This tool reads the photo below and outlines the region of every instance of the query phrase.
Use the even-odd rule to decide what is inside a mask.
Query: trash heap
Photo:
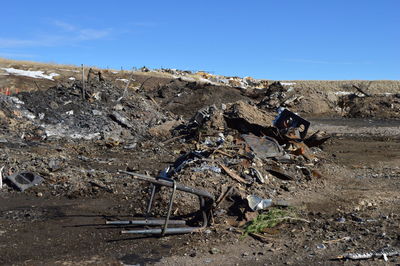
[[[231,87],[236,88],[246,89],[255,88],[260,89],[264,89],[268,87],[268,81],[261,79],[255,79],[251,77],[246,77],[242,78],[238,77],[231,77],[213,74],[204,71],[200,71],[194,72],[175,69],[167,69],[164,68],[160,69],[156,69],[152,71],[162,73],[166,73],[170,74],[175,78],[179,78],[186,81],[196,82],[203,83],[207,83],[215,85],[222,85]]]
[[[116,169],[109,165],[124,164],[118,162],[117,158],[122,157],[150,138],[148,129],[164,122],[170,118],[168,112],[162,111],[155,102],[137,93],[120,88],[110,82],[98,78],[85,83],[85,87],[78,81],[68,84],[61,84],[44,91],[22,92],[16,95],[10,96],[0,95],[0,140],[2,151],[0,158],[0,167],[4,166],[0,174],[8,185],[20,191],[27,189],[27,184],[36,185],[43,182],[45,186],[40,186],[39,189],[44,192],[50,192],[54,195],[64,195],[91,196],[99,186],[101,191],[111,192],[124,181],[118,182],[112,179],[115,175]]]
[[[99,139],[112,141],[120,143],[140,141],[147,133],[147,129],[163,122],[167,119],[167,115],[159,110],[156,104],[140,95],[129,92],[117,87],[111,82],[93,79],[84,86],[78,80],[71,85],[59,85],[44,91],[24,92],[12,97],[1,97],[0,102],[3,112],[7,112],[7,119],[15,121],[17,127],[20,122],[29,124],[31,129],[36,128],[34,132],[24,130],[28,135],[24,137],[34,139],[63,138],[82,139],[86,140],[93,139]],[[22,132],[20,130],[13,131]]]
[[[182,184],[203,189],[214,195],[216,199],[213,209],[214,221],[224,223],[229,216],[233,216],[237,221],[246,220],[246,213],[262,210],[274,205],[287,205],[281,195],[302,186],[310,181],[322,177],[318,169],[321,163],[319,156],[323,152],[317,147],[330,138],[322,132],[309,133],[310,123],[286,109],[280,108],[278,114],[259,109],[257,106],[241,101],[232,104],[222,105],[219,109],[215,105],[199,110],[186,124],[179,126],[173,130],[174,140],[184,145],[184,149],[180,151],[181,155],[176,159],[175,163],[160,172],[157,178],[166,179],[173,179]],[[198,208],[198,204],[191,194],[182,193],[177,195],[174,203],[175,215],[183,215],[190,211],[195,212]],[[161,195],[161,202],[168,202],[170,193],[166,190]]]

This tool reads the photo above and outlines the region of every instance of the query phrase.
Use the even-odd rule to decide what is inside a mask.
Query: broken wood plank
[[[219,153],[228,157],[233,158],[234,156],[221,150],[217,149],[213,152],[215,153]]]
[[[228,167],[221,163],[218,163],[218,164],[230,177],[239,182],[243,184],[247,184],[248,182],[232,170],[228,168]]]
[[[361,93],[368,97],[372,96],[361,89],[361,88],[355,85],[352,85],[353,89],[354,88]]]

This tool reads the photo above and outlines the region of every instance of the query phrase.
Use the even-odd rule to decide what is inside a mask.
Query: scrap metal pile
[[[175,152],[181,154],[172,165],[161,171],[157,176],[144,181],[161,180],[171,183],[167,186],[172,187],[172,182],[201,189],[216,197],[200,210],[207,210],[208,223],[223,224],[230,221],[231,225],[242,225],[247,222],[259,211],[265,210],[272,206],[288,206],[282,195],[295,189],[305,187],[309,181],[322,177],[318,169],[321,161],[317,156],[323,152],[317,147],[330,138],[321,132],[307,133],[311,123],[286,109],[280,109],[278,114],[261,110],[254,105],[240,101],[232,104],[223,105],[219,108],[215,105],[199,110],[188,122],[173,129],[173,141],[182,144],[184,148]],[[173,205],[166,214],[168,218],[172,208],[174,216],[184,216],[191,212],[195,214],[198,209],[198,203],[190,193],[176,193]],[[169,202],[171,198],[170,193],[165,188],[157,199],[163,203]],[[162,208],[152,211],[148,207],[147,215],[152,214],[157,216],[163,213]],[[157,231],[129,231],[129,233],[138,233],[161,232]],[[144,180],[143,176],[133,173],[128,173],[140,179]],[[151,199],[155,196],[153,192]]]

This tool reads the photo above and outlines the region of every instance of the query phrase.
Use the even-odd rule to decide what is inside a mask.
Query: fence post
[[[85,65],[81,64],[82,70],[82,99],[85,100],[85,87],[84,72],[84,66]]]

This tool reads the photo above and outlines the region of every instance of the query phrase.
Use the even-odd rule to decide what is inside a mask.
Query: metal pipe
[[[176,181],[174,180],[172,180],[173,184],[173,189],[172,193],[170,197],[170,201],[169,203],[168,210],[164,225],[162,229],[162,233],[161,234],[162,236],[165,235],[166,230],[168,226],[169,221],[172,209],[174,197],[175,197],[176,189]]]
[[[106,221],[106,224],[109,225],[164,225],[166,220],[164,219],[151,219],[149,220],[133,220],[119,221],[121,220],[115,221]],[[186,223],[186,221],[182,220],[170,220],[169,219],[168,224],[175,225],[185,225]]]
[[[167,228],[164,233],[165,234],[181,234],[194,232],[198,232],[204,229],[203,227],[183,227],[181,228]],[[123,234],[161,234],[163,230],[162,228],[157,228],[153,229],[133,230],[124,230],[120,232]]]
[[[152,190],[150,198],[148,205],[147,212],[146,211],[146,216],[147,218],[149,214],[150,214],[154,198],[156,191],[156,186],[155,184],[151,184],[152,186]]]
[[[171,181],[166,180],[162,179],[158,179],[148,176],[131,172],[123,171],[119,171],[120,173],[124,173],[132,176],[137,179],[150,182],[154,184],[162,185],[165,186],[173,188],[173,182]],[[190,187],[177,183],[176,185],[176,189],[182,191],[190,193],[207,198],[213,201],[215,200],[214,196],[207,191],[202,190]]]
[[[205,208],[205,202],[204,198],[199,196],[200,206],[200,211],[202,212],[203,222],[202,226],[201,228],[203,229],[207,227],[208,223],[208,219]]]

